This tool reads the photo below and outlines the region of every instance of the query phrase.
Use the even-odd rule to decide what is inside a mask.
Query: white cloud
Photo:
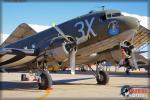
[[[9,34],[3,34],[2,37],[3,35],[2,41],[4,41],[8,38]]]
[[[2,43],[8,38],[9,34],[5,34],[1,33],[2,37],[1,39],[2,39],[0,42],[2,42]]]
[[[129,16],[137,18],[139,20],[141,25],[150,30],[150,26],[147,24],[150,24],[149,21],[150,23],[150,17],[137,15],[138,14],[130,14],[125,12],[121,13],[126,16]]]
[[[40,32],[47,29],[51,27],[52,26],[44,25],[32,24],[27,24],[37,32]]]

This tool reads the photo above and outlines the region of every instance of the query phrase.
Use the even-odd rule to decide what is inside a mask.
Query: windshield
[[[108,19],[114,17],[122,16],[121,15],[121,13],[107,13],[106,15]]]
[[[114,17],[122,16],[121,15],[121,13],[103,13],[105,14],[101,15],[101,19],[104,20]]]
[[[121,15],[121,13],[112,13],[112,17],[122,16]]]

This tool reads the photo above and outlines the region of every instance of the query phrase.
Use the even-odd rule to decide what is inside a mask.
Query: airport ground
[[[146,74],[144,70],[131,72],[131,75],[126,75],[123,70],[119,70],[121,71],[113,72],[114,71],[109,72],[110,79],[108,84],[106,85],[97,85],[95,79],[93,75],[91,75],[91,72],[79,72],[78,70],[76,75],[71,75],[70,76],[69,71],[54,73],[51,74],[54,81],[54,84],[51,90],[38,90],[37,83],[36,83],[32,81],[34,77],[27,74],[28,78],[29,76],[29,81],[25,82],[20,82],[20,77],[22,73],[1,73],[1,83],[0,81],[1,89],[0,91],[1,95],[1,99],[17,99],[22,100],[19,98],[27,98],[35,100],[42,100],[56,98],[56,99],[63,98],[88,98],[92,98],[99,99],[97,98],[104,99],[114,99],[112,98],[120,99],[124,99],[124,98],[120,93],[121,87],[125,85],[136,86],[149,87],[149,78],[147,74]],[[148,94],[144,94],[144,98],[149,99]]]

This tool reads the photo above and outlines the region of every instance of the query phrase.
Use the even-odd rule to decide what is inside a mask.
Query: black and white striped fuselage
[[[6,68],[10,67],[14,67],[20,65],[22,65],[31,61],[37,57],[34,55],[33,56],[34,51],[32,50],[28,50],[16,49],[9,48],[1,50],[1,52],[4,51],[8,53],[1,55],[0,56],[0,67],[5,67],[3,68],[8,67]]]

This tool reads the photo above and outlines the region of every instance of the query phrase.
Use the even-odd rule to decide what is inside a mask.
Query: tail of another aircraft
[[[24,38],[32,35],[36,33],[37,32],[28,25],[29,24],[23,23],[19,25],[12,33],[0,46],[0,47],[4,47],[4,46],[17,41]]]

